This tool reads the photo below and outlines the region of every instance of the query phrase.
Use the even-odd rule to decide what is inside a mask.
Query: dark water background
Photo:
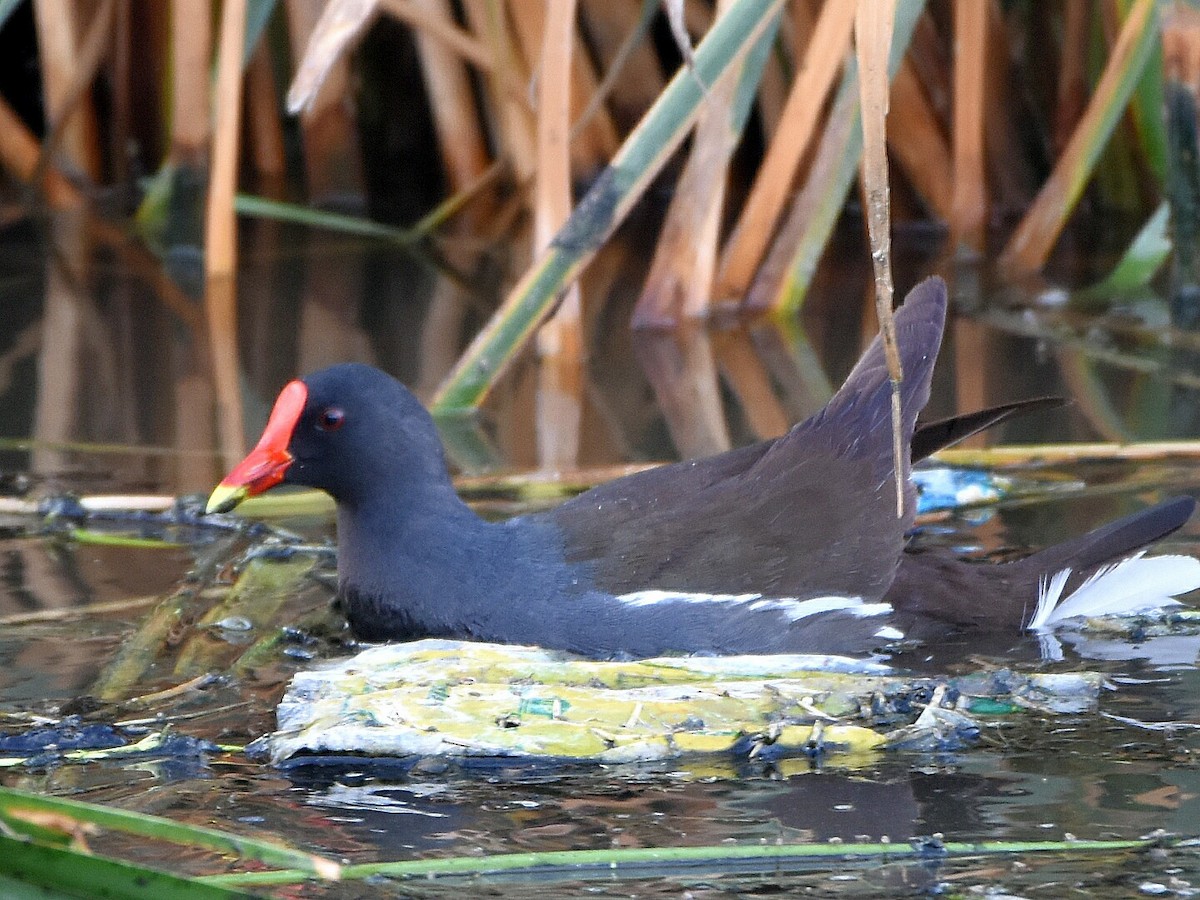
[[[953,840],[1137,837],[1155,829],[1200,834],[1200,690],[1194,641],[1108,660],[1066,659],[1062,666],[1104,670],[1117,688],[1102,697],[1101,711],[1145,723],[1131,724],[1096,715],[1012,720],[987,731],[980,747],[945,755],[893,753],[856,764],[796,760],[773,765],[706,759],[651,766],[581,767],[541,771],[425,765],[412,772],[274,770],[234,754],[200,763],[114,763],[4,770],[5,783],[288,840],[353,862],[528,850],[908,837],[939,832]],[[9,495],[207,492],[224,471],[203,336],[121,254],[92,247],[59,222],[11,226],[0,234],[0,490]],[[976,272],[937,263],[938,234],[898,235],[898,288],[933,270],[952,277],[961,315],[950,325],[929,409],[934,416],[1044,393],[1071,395],[1075,406],[999,428],[990,442],[1031,442],[1194,436],[1199,396],[1188,336],[1164,343],[1165,305],[1150,299],[1099,316],[1020,306],[989,292]],[[362,242],[261,225],[244,229],[239,344],[248,436],[256,436],[279,386],[296,375],[345,358],[374,361],[428,397],[461,344],[497,300],[489,279],[449,300],[436,268],[411,254]],[[1181,850],[1160,856],[1046,858],[896,865],[855,864],[809,873],[756,873],[571,884],[472,884],[469,896],[751,896],[807,892],[820,896],[887,896],[982,885],[1028,896],[1129,896],[1151,881],[1180,896],[1200,881],[1200,860]],[[623,273],[608,280],[608,302],[589,318],[593,335],[581,460],[585,465],[672,458],[682,442],[701,450],[712,437],[683,419],[665,421],[645,370],[678,366],[680,339],[635,341],[626,324],[642,266],[636,235],[628,236],[603,264]],[[32,611],[162,596],[176,588],[204,547],[136,548],[82,544],[29,516],[0,515],[0,619]],[[1064,472],[1089,487],[1003,508],[984,521],[951,520],[945,539],[982,551],[1046,544],[1175,493],[1200,491],[1200,464],[1154,461],[1086,466]],[[84,694],[148,607],[0,629],[0,712],[51,710]],[[874,324],[863,320],[868,275],[859,231],[851,224],[826,262],[802,316],[802,338],[783,343],[800,373],[784,404],[796,416],[845,376]],[[255,679],[211,689],[176,729],[227,743],[244,743],[272,727],[274,703],[297,659]],[[483,422],[501,469],[522,470],[534,465],[533,368],[522,363],[489,402]],[[96,845],[180,871],[213,872],[213,858],[108,838]],[[287,896],[438,895],[464,892],[462,886],[379,884],[288,890]],[[754,417],[726,386],[721,395],[734,441],[750,440]],[[1105,265],[1102,252],[1059,264],[1074,283]],[[1200,524],[1192,523],[1166,545],[1181,552],[1200,552]],[[313,539],[332,537],[330,521],[285,522]],[[184,275],[198,264],[184,255],[173,262]],[[326,599],[313,588],[309,606]]]

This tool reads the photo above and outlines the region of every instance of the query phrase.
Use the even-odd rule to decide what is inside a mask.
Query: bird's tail
[[[1036,591],[1037,605],[1031,607],[1024,628],[1042,631],[1070,618],[1133,614],[1176,604],[1176,597],[1200,588],[1200,560],[1183,555],[1143,556],[1145,547],[1179,529],[1192,516],[1197,502],[1192,497],[1179,497],[1123,518],[1074,539],[1046,549],[1009,565],[1020,569],[1029,588]]]

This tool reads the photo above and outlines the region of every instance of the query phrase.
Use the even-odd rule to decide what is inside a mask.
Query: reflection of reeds
[[[46,114],[40,138],[0,98],[0,166],[61,209],[98,187],[144,171],[190,168],[207,191],[206,267],[210,279],[236,269],[235,188],[278,199],[300,186],[305,204],[354,210],[395,208],[371,172],[408,166],[407,159],[379,157],[388,135],[426,126],[438,147],[443,195],[456,198],[432,221],[437,258],[459,281],[441,288],[422,334],[421,389],[441,410],[477,406],[523,347],[536,343],[541,361],[541,460],[561,464],[576,458],[577,424],[585,414],[584,348],[597,314],[578,295],[578,276],[626,214],[668,170],[675,194],[654,246],[635,321],[660,326],[725,310],[793,312],[801,305],[860,170],[868,202],[894,184],[900,217],[931,217],[948,224],[955,247],[977,252],[1000,245],[1003,272],[1013,276],[1042,269],[1095,171],[1103,176],[1092,193],[1127,208],[1150,199],[1166,173],[1161,73],[1150,69],[1161,33],[1156,0],[1020,5],[913,0],[816,2],[597,0],[547,4],[522,0],[288,0],[264,21],[245,19],[245,0],[225,0],[214,20],[208,5],[179,2],[151,10],[120,0],[34,0],[33,11]],[[223,453],[233,455],[243,446],[241,394],[247,382],[264,395],[278,385],[245,375],[236,354],[237,292],[210,286],[206,326]],[[860,168],[862,132],[853,21],[858,10],[868,26],[888,22],[894,6],[888,145],[897,167],[889,177],[881,140]],[[464,354],[458,355],[472,309],[467,290],[500,240],[515,248],[501,280],[508,297]],[[301,359],[374,355],[351,310],[321,318],[333,333],[299,338]],[[178,180],[166,176],[138,221],[170,246],[180,232],[154,220],[164,209],[170,222],[198,221]],[[344,275],[327,266],[309,287],[327,311],[345,294]],[[888,76],[881,70],[864,79],[869,122],[880,122]],[[1170,59],[1188,59],[1186,15],[1168,7]],[[277,77],[295,73],[287,103],[300,119],[283,118]],[[405,58],[407,68],[359,66],[360,54]],[[874,252],[882,260],[888,227],[873,223]],[[194,328],[196,316],[175,293],[171,308]],[[1121,164],[1105,166],[1102,150],[1117,145]],[[375,72],[405,72],[405,81],[369,80]],[[163,158],[155,158],[156,133],[170,136]],[[888,305],[886,272],[879,272],[880,303]],[[221,52],[215,53],[213,21],[220,21]],[[280,208],[257,204],[258,215],[277,215]]]

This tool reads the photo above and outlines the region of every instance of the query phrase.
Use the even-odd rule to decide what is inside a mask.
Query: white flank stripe
[[[1200,588],[1200,560],[1188,556],[1172,555],[1145,558],[1139,553],[1116,564],[1099,569],[1065,599],[1060,597],[1072,570],[1066,568],[1041,582],[1037,608],[1027,627],[1033,630],[1044,629],[1071,618],[1113,615],[1129,615],[1179,604],[1174,597]]]
[[[793,621],[828,612],[844,612],[857,617],[865,617],[887,614],[893,611],[889,603],[864,603],[861,597],[827,596],[802,600],[793,597],[769,598],[757,593],[735,594],[717,594],[682,592],[658,590],[644,590],[617,596],[618,600],[630,606],[643,607],[672,603],[716,603],[734,606],[745,606],[754,611],[777,611]]]

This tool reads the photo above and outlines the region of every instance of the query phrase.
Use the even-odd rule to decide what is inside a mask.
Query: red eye
[[[338,430],[344,424],[345,414],[343,410],[337,407],[329,407],[322,411],[317,419],[317,427],[324,431],[330,432]]]

